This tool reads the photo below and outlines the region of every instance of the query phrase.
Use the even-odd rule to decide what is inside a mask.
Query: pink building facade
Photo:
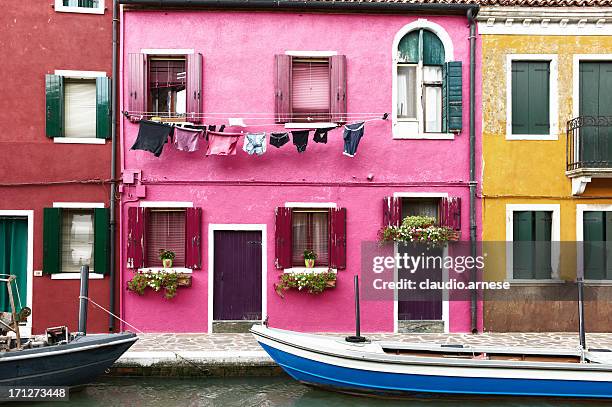
[[[465,11],[456,14],[398,13],[391,14],[306,12],[301,10],[164,10],[123,6],[121,17],[121,110],[127,113],[120,122],[123,183],[121,190],[121,283],[124,288],[139,269],[159,270],[158,248],[176,248],[175,269],[191,276],[191,287],[180,287],[172,300],[149,289],[142,296],[122,288],[121,310],[124,320],[147,332],[216,332],[229,328],[222,322],[267,320],[271,327],[314,332],[350,332],[354,327],[353,276],[361,273],[361,242],[375,241],[383,222],[385,197],[404,215],[420,212],[440,217],[440,208],[447,204],[456,205],[452,217],[464,241],[469,239],[470,208],[469,75],[469,29]],[[158,158],[146,151],[130,149],[140,133],[138,119],[165,115],[168,121],[190,122],[201,126],[226,125],[224,132],[266,132],[267,148],[261,156],[243,151],[244,136],[238,137],[236,155],[206,155],[206,140],[201,139],[198,152],[179,151],[169,142]],[[390,332],[410,329],[411,321],[433,321],[429,329],[468,333],[471,328],[470,301],[441,303],[428,310],[410,310],[397,301],[361,301],[361,324],[363,332]],[[303,248],[317,251],[316,270],[337,272],[336,286],[316,295],[291,289],[279,297],[274,287],[283,273],[304,271]],[[344,155],[343,127],[329,131],[327,143],[313,143],[314,128],[340,123],[359,123],[367,119],[355,157]],[[296,129],[310,129],[306,151],[299,153],[292,140],[278,149],[269,143],[269,132],[290,132]],[[476,85],[476,157],[480,157],[480,85]],[[229,126],[229,118],[242,119],[246,126]],[[159,86],[160,72],[173,78]],[[477,226],[480,231],[480,210],[476,212]],[[476,162],[476,174],[480,174],[480,161]]]

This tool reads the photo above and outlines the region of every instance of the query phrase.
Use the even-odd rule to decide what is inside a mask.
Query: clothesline
[[[268,112],[232,112],[228,113],[214,112],[207,112],[205,113],[197,113],[181,114],[181,116],[193,116],[202,117],[211,116],[209,117],[218,116],[227,116],[227,118],[234,117],[240,117],[245,118],[245,116],[254,115],[266,115],[266,117],[274,118],[277,116]],[[353,112],[351,113],[337,114],[344,117],[349,116],[382,116],[385,112]],[[124,114],[147,115],[159,116],[165,114],[160,112],[134,111],[125,111]],[[312,115],[314,116],[321,115],[321,112],[301,112],[300,115]]]

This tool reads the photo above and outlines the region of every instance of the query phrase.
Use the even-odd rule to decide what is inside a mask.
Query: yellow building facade
[[[607,212],[612,217],[612,105],[606,92],[612,95],[612,30],[610,9],[536,8],[483,7],[478,17],[481,40],[482,82],[482,151],[483,169],[481,190],[482,198],[482,242],[516,242],[520,240],[551,240],[551,262],[524,264],[524,258],[514,253],[510,243],[492,259],[485,273],[485,280],[511,281],[511,292],[484,296],[484,331],[577,331],[577,304],[571,300],[571,288],[585,260],[583,245],[573,243],[584,240],[586,233],[596,239],[606,240]],[[585,276],[589,298],[586,306],[587,331],[610,331],[612,324],[612,274],[589,271]]]

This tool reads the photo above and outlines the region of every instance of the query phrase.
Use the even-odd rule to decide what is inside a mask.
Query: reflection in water
[[[530,399],[522,398],[484,399],[441,397],[418,397],[406,399],[386,399],[346,395],[310,388],[285,377],[266,378],[215,378],[187,379],[165,378],[107,378],[76,393],[71,393],[70,402],[47,402],[35,404],[40,407],[63,406],[84,406],[160,407],[189,406],[222,407],[285,407],[338,407],[342,406],[361,407],[384,407],[405,406],[448,407],[452,406],[471,407],[530,407],[599,406],[608,405],[603,401],[572,401],[553,399]]]

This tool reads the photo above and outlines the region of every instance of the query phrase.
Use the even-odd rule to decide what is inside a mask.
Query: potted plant
[[[159,252],[159,257],[162,262],[163,267],[166,268],[171,268],[173,264],[173,261],[175,257],[175,253],[172,251],[164,249],[160,249]]]
[[[304,259],[306,268],[313,268],[316,260],[317,256],[315,252],[307,249],[308,250],[304,250]]]

